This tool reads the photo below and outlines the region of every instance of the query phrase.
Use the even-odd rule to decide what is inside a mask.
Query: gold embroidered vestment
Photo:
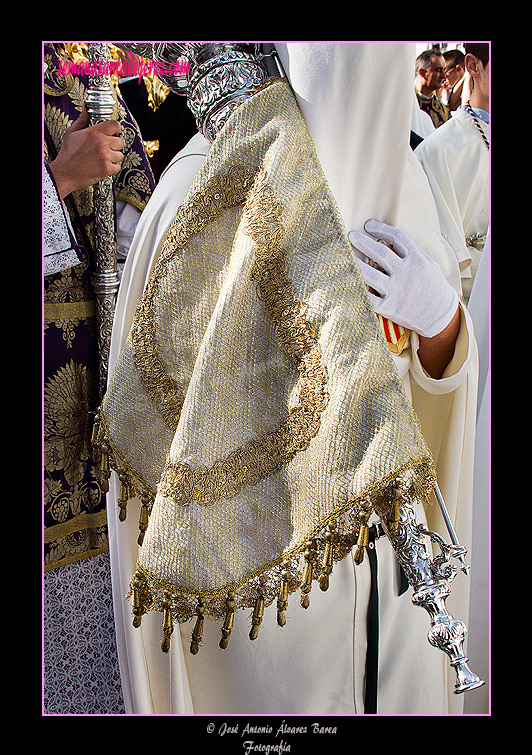
[[[275,80],[240,105],[220,132],[169,230],[110,381],[101,410],[98,443],[122,481],[121,518],[140,508],[140,546],[137,569],[130,586],[136,625],[147,610],[163,612],[163,649],[167,649],[174,620],[181,622],[197,616],[191,650],[197,652],[204,617],[225,618],[221,646],[226,646],[236,609],[254,607],[251,637],[255,637],[265,607],[278,599],[279,623],[283,623],[289,594],[300,588],[305,606],[314,580],[325,590],[335,561],[344,557],[358,541],[363,548],[368,519],[377,503],[400,490],[402,498],[425,496],[433,485],[432,462],[371,304],[346,232],[291,89],[284,80]]]

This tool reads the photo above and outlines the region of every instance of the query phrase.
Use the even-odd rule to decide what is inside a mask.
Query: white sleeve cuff
[[[78,264],[83,260],[83,256],[76,242],[75,235],[72,228],[66,207],[60,199],[50,170],[46,165],[43,174],[43,276],[50,275],[61,271]]]
[[[476,352],[476,344],[473,333],[473,324],[470,316],[465,307],[460,303],[461,322],[453,356],[445,371],[440,379],[432,378],[424,369],[419,359],[418,353],[419,343],[419,337],[415,332],[411,332],[411,375],[417,384],[429,394],[444,394],[453,392],[466,380],[469,368]]]

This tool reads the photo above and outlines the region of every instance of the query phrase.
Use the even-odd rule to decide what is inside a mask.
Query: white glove
[[[368,220],[364,228],[371,236],[355,231],[349,232],[348,237],[355,248],[380,267],[380,271],[357,257],[366,284],[376,293],[369,292],[376,312],[386,318],[425,337],[433,337],[445,329],[455,315],[459,302],[458,295],[445,278],[438,264],[426,254],[403,231],[374,220]],[[391,249],[370,236],[381,239],[392,247]]]

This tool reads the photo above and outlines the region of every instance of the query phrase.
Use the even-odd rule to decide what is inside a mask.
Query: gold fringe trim
[[[387,475],[363,494],[349,501],[318,524],[302,543],[293,547],[273,562],[246,576],[238,582],[212,591],[192,591],[162,581],[147,571],[139,561],[127,596],[132,602],[133,626],[139,627],[144,614],[150,611],[162,612],[162,652],[168,652],[175,623],[184,623],[196,617],[189,651],[195,655],[200,649],[206,616],[221,623],[220,649],[227,648],[237,612],[247,608],[252,610],[249,638],[257,639],[266,608],[276,601],[277,625],[285,627],[289,597],[299,590],[301,607],[309,608],[312,586],[316,580],[321,591],[327,591],[335,563],[344,559],[356,545],[353,557],[355,563],[361,563],[368,543],[368,521],[377,506],[387,511],[387,527],[392,530],[399,517],[402,502],[422,501],[427,503],[434,483],[433,465],[431,457],[424,457],[409,462]],[[138,496],[142,503],[139,524],[139,540],[141,544],[154,498],[153,493],[122,463],[105,434],[105,423],[100,416],[96,438],[102,454],[107,454],[109,463],[117,467],[121,488],[119,518],[126,517],[126,494]]]
[[[220,621],[222,636],[219,645],[223,650],[227,647],[237,611],[252,608],[250,640],[257,639],[266,607],[277,601],[277,625],[285,627],[289,596],[299,590],[301,607],[308,609],[313,582],[317,581],[322,591],[327,591],[335,563],[343,559],[356,547],[352,557],[357,565],[362,562],[368,543],[368,520],[376,509],[386,511],[387,529],[392,532],[398,523],[403,502],[421,501],[428,504],[435,480],[431,456],[411,460],[389,473],[360,495],[348,501],[317,524],[302,542],[295,545],[276,560],[245,576],[239,582],[216,589],[197,592],[161,581],[138,562],[127,597],[132,599],[133,626],[139,627],[144,614],[150,611],[162,612],[162,652],[168,652],[175,622],[183,623],[197,617],[191,640],[190,653],[197,654],[201,645],[205,617]],[[118,499],[119,519],[123,521],[127,514],[127,498],[136,497],[141,501],[139,521],[139,543],[141,545],[156,494],[125,461],[114,447],[103,414],[97,412],[93,435],[96,454],[99,458],[107,489],[109,485],[110,468],[116,470],[120,484],[120,494]]]
[[[257,639],[266,608],[277,600],[277,624],[285,626],[289,596],[299,590],[301,607],[308,608],[314,581],[318,581],[321,590],[327,591],[335,563],[346,557],[355,545],[354,563],[361,563],[368,543],[368,520],[377,507],[387,512],[388,529],[392,530],[398,521],[402,501],[428,501],[434,482],[432,458],[426,456],[410,461],[389,473],[362,494],[346,502],[319,522],[303,541],[239,581],[221,588],[199,592],[163,582],[145,569],[139,561],[130,584],[134,627],[140,626],[143,615],[149,611],[162,612],[162,652],[168,652],[174,625],[196,618],[189,651],[195,655],[201,647],[205,617],[222,622],[220,648],[227,648],[237,610],[252,609],[250,639]],[[218,214],[222,205],[229,206],[247,200],[244,215],[247,232],[254,241],[255,261],[253,276],[257,282],[259,294],[276,329],[280,346],[294,362],[299,372],[299,403],[271,437],[258,439],[261,478],[275,470],[269,463],[272,458],[288,462],[295,453],[306,448],[319,429],[320,416],[328,401],[326,368],[321,364],[321,354],[316,332],[303,315],[304,311],[285,272],[284,232],[279,220],[281,209],[262,172],[243,174],[237,169],[231,174],[208,185],[210,201],[205,204],[205,195],[197,198],[199,204],[183,205],[183,218],[176,218],[157,264],[159,271],[193,233]],[[131,332],[135,347],[135,365],[142,375],[143,385],[170,427],[176,428],[183,398],[181,389],[166,373],[157,356],[153,320],[153,301],[156,283],[149,283]],[[127,515],[128,500],[135,496],[141,499],[138,543],[142,544],[156,494],[114,447],[101,411],[95,424],[93,442],[100,456],[104,484],[108,490],[111,467],[120,480],[119,519],[123,521]],[[159,487],[161,493],[174,495],[182,503],[188,502],[186,491],[190,489],[190,498],[207,504],[219,496],[230,497],[236,493],[220,487],[216,469],[211,481],[209,474],[214,470],[189,470],[178,464],[168,464]],[[245,472],[255,465],[246,463],[246,447],[220,463],[220,470],[229,460],[232,474],[236,463]],[[253,482],[245,476],[238,483],[238,488]],[[149,280],[155,282],[159,276],[155,273]]]
[[[97,410],[95,417],[92,434],[92,442],[94,459],[100,464],[101,484],[102,490],[107,493],[109,489],[109,481],[112,469],[116,471],[120,484],[119,495],[117,500],[119,511],[118,517],[120,522],[124,522],[127,517],[128,501],[136,496],[140,501],[138,545],[141,546],[147,529],[151,512],[155,498],[155,493],[143,479],[125,461],[113,445],[109,435],[109,431],[101,410]]]

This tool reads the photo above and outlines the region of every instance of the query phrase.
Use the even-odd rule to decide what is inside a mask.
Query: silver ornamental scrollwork
[[[94,185],[95,241],[95,270],[91,283],[96,297],[98,330],[100,394],[103,398],[107,382],[108,364],[116,298],[119,286],[117,267],[114,194],[112,177],[108,176]],[[104,43],[87,43],[87,52],[90,64],[89,71],[89,84],[85,101],[91,125],[111,119],[114,111],[115,101],[111,86],[109,74],[101,73],[104,68],[104,63],[109,60],[109,45]]]
[[[456,674],[455,695],[481,686],[485,683],[469,669],[468,660],[464,652],[464,644],[467,634],[467,629],[464,623],[454,618],[449,612],[446,606],[446,600],[450,593],[450,583],[456,575],[457,569],[449,560],[453,557],[463,558],[464,549],[460,546],[448,543],[438,534],[430,531],[417,519],[415,504],[398,490],[396,494],[401,498],[399,521],[390,522],[391,505],[389,501],[379,503],[376,507],[376,513],[380,516],[382,525],[413,590],[412,601],[414,605],[424,608],[430,616],[430,627],[427,635],[429,643],[447,654]],[[432,549],[428,547],[427,540],[436,543],[441,551],[439,555],[433,556]]]
[[[195,118],[199,130],[209,141],[213,141],[235,108],[251,96],[267,80],[268,75],[263,56],[257,52],[259,45],[249,45],[233,43],[117,43],[124,51],[150,58],[165,70],[157,75],[172,91],[187,96],[187,103]],[[188,65],[186,73],[176,66],[177,61],[186,61]]]
[[[473,247],[480,252],[483,251],[487,238],[487,234],[474,233],[476,234],[471,235],[466,238],[466,244]]]
[[[265,68],[252,56],[242,51],[224,51],[195,68],[189,80],[188,104],[203,134],[212,141],[225,123],[233,110],[244,101],[265,82],[267,75]]]

